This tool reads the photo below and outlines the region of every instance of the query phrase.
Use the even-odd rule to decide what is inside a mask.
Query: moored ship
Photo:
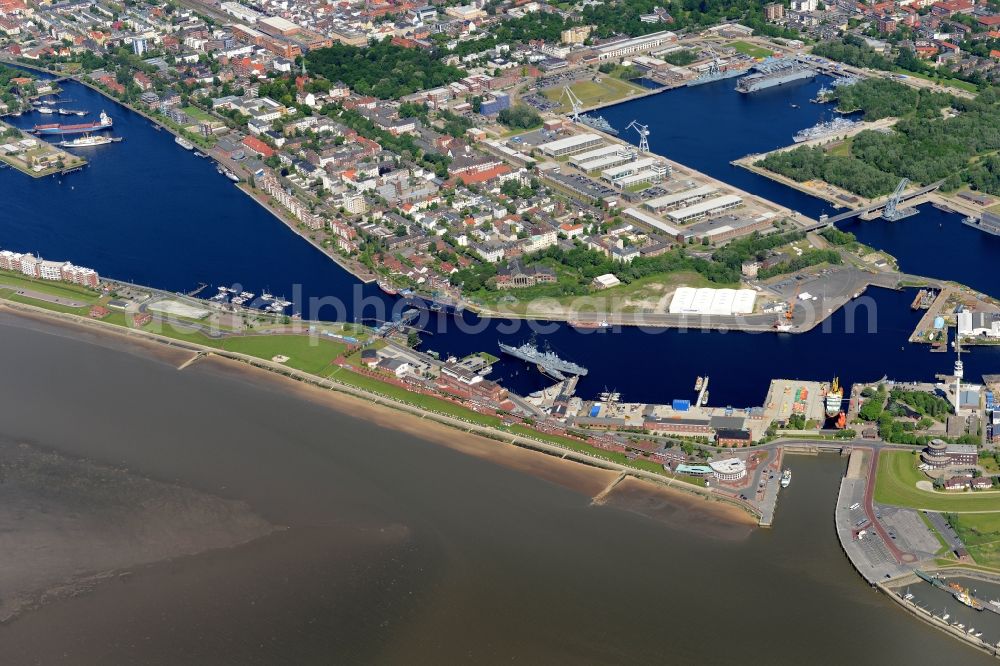
[[[843,401],[843,389],[839,383],[839,378],[834,377],[830,388],[825,397],[825,413],[828,418],[834,418],[839,416],[841,412],[841,408]]]
[[[194,146],[191,142],[180,136],[175,137],[175,142],[180,146],[186,150],[193,150]]]
[[[31,131],[38,135],[54,135],[77,134],[111,129],[113,125],[113,120],[102,110],[98,121],[87,123],[69,125],[55,124],[50,124],[36,125]]]
[[[783,85],[797,81],[810,80],[816,77],[817,73],[809,66],[794,59],[783,59],[769,58],[754,67],[754,73],[745,76],[737,80],[736,91],[745,94]]]
[[[607,320],[603,320],[596,322],[588,321],[570,320],[569,325],[576,329],[603,329],[612,327]]]
[[[780,481],[781,488],[786,488],[790,485],[791,479],[791,472],[789,469],[785,469],[782,473]]]
[[[123,137],[117,137],[95,136],[87,134],[82,137],[78,137],[74,139],[62,141],[57,144],[61,147],[72,148],[89,147],[109,144],[123,141]]]
[[[579,117],[581,123],[590,127],[615,136],[619,134],[618,130],[613,127],[603,116],[593,116],[586,114],[584,114]]]
[[[502,352],[526,362],[536,364],[541,371],[558,379],[570,375],[584,376],[588,373],[588,369],[575,363],[563,359],[550,350],[542,351],[533,343],[529,341],[518,347],[498,343]]]
[[[811,140],[824,138],[844,132],[851,129],[860,124],[858,121],[854,121],[843,118],[837,118],[830,121],[821,122],[811,127],[801,130],[793,136],[793,141],[797,143]]]
[[[1000,217],[985,211],[979,219],[970,215],[962,219],[963,224],[995,236],[1000,236]]]

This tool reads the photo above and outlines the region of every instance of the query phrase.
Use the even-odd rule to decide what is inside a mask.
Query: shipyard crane
[[[788,307],[785,314],[785,319],[790,322],[791,322],[794,316],[795,306],[799,295],[800,287],[801,286],[797,285],[794,294],[792,298],[789,302]]]
[[[883,219],[890,221],[900,220],[903,216],[898,208],[904,191],[910,182],[909,179],[904,177],[900,182],[886,204],[882,215]]]
[[[647,125],[641,124],[634,120],[629,123],[626,129],[635,129],[640,136],[639,148],[640,152],[649,152],[648,136],[650,135],[650,131]]]
[[[559,99],[567,98],[572,109],[572,113],[571,117],[574,123],[580,121],[579,115],[583,107],[583,103],[567,84],[563,89],[563,93]]]

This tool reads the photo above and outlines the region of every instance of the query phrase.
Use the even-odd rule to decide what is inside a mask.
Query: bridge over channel
[[[829,217],[821,217],[819,221],[807,227],[802,228],[805,231],[814,231],[835,225],[837,223],[847,219],[872,213],[885,208],[891,197],[880,202],[861,208],[842,213]],[[941,180],[912,191],[901,194],[898,199],[898,203],[902,203],[927,194],[940,188],[945,180]]]

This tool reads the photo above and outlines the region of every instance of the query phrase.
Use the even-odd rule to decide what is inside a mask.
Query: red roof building
[[[272,148],[262,141],[252,136],[247,136],[243,139],[242,143],[251,151],[266,159],[274,155],[275,152]]]

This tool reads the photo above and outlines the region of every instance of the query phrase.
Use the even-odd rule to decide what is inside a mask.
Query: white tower
[[[955,385],[954,394],[956,415],[961,414],[961,384],[964,374],[964,366],[961,357],[961,347],[959,343],[956,344],[957,357],[954,366]]]

